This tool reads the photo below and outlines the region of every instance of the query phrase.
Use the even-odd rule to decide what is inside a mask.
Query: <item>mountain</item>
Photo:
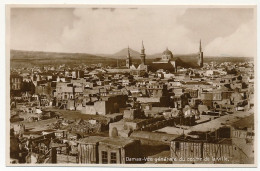
[[[112,58],[121,59],[126,59],[126,57],[128,53],[128,48],[125,48],[113,54],[96,54],[99,56]],[[135,59],[140,58],[140,53],[130,48],[129,47],[130,55],[131,57]]]
[[[125,48],[116,53],[111,56],[118,57],[126,57],[128,53],[128,48]],[[130,48],[129,47],[130,55],[132,58],[140,58],[140,53]]]
[[[38,60],[45,59],[61,59],[59,58],[66,59],[74,58],[77,59],[96,58],[97,59],[102,58],[103,60],[103,57],[100,57],[95,55],[84,53],[72,53],[54,52],[49,52],[37,51],[33,51],[15,50],[11,50],[10,52],[10,56],[11,60],[26,59],[40,59]]]
[[[35,65],[39,65],[60,64],[78,64],[82,63],[89,64],[95,64],[99,63],[110,64],[116,64],[116,59],[114,59],[106,57],[102,57],[90,54],[82,53],[67,53],[51,52],[31,51],[15,50],[11,50],[10,53],[10,57],[11,65],[13,66],[24,65],[22,66]]]

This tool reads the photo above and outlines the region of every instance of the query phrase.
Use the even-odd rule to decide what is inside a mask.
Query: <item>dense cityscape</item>
[[[192,57],[194,61],[192,66],[184,62],[181,57],[176,57],[168,48],[149,64],[146,60],[145,41],[140,44],[140,55],[138,64],[134,63],[129,48],[126,54],[120,58],[124,60],[124,64],[113,67],[102,63],[69,65],[66,64],[24,67],[11,67],[10,84],[10,158],[11,163],[53,164],[57,163],[84,164],[218,164],[250,164],[254,163],[254,61],[238,62],[205,62],[201,40],[198,44],[198,52]]]

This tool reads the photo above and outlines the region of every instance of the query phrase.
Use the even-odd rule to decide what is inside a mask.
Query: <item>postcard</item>
[[[104,5],[30,5],[8,4],[6,8],[6,88],[7,107],[6,166],[99,166],[158,167],[255,167],[257,157],[256,124],[257,119],[255,101],[255,88],[257,48],[257,24],[256,5]]]

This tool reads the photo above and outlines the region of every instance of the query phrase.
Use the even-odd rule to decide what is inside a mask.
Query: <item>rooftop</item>
[[[140,131],[136,131],[132,133],[130,137],[138,139],[147,139],[155,141],[159,141],[163,142],[167,144],[171,142],[170,141],[175,139],[176,138],[180,136],[178,135],[164,133],[154,132]]]
[[[117,138],[112,137],[108,137],[100,141],[100,144],[113,145],[120,147],[124,147],[135,142],[135,140],[129,138],[115,137]]]
[[[233,123],[232,126],[236,128],[242,129],[247,128],[252,128],[250,127],[254,128],[254,116],[252,113],[251,115],[241,119]]]
[[[88,136],[90,137],[83,138],[77,141],[78,143],[83,144],[95,144],[107,138],[108,137],[94,136]]]

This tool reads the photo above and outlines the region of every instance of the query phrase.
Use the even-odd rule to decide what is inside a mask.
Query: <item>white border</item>
[[[1,112],[0,116],[1,134],[1,144],[0,149],[1,155],[0,162],[2,171],[2,166],[4,170],[15,169],[20,169],[24,170],[31,169],[42,169],[42,167],[36,167],[38,168],[32,167],[29,168],[25,167],[5,167],[5,147],[6,121],[5,115],[6,113],[6,100],[5,98],[7,89],[6,84],[6,65],[5,56],[6,58],[5,49],[5,5],[8,4],[60,4],[58,5],[65,4],[84,4],[117,5],[257,5],[257,11],[259,17],[259,2],[260,4],[259,0],[208,0],[147,0],[127,0],[129,1],[123,0],[109,0],[111,1],[103,0],[66,0],[68,1],[62,0],[1,0],[0,5],[0,38],[1,36],[0,43],[0,51],[1,59],[0,57],[1,73],[0,71],[1,77],[1,82],[0,86],[1,94],[0,93],[1,101],[0,105]],[[121,169],[119,168],[104,168],[98,167],[97,170],[110,169],[108,170]],[[59,167],[55,167],[55,169],[69,169],[71,168]],[[257,27],[259,31],[259,18],[257,16]],[[204,170],[209,168],[197,168],[194,170]],[[257,91],[257,100],[259,96],[259,91]],[[256,102],[255,106],[259,106],[259,102]],[[256,85],[257,90],[260,86],[256,83]],[[259,76],[259,71],[258,69],[256,75]],[[257,34],[257,40],[259,40],[259,34]],[[257,60],[257,66],[259,66],[259,60]],[[257,126],[257,130],[259,130],[259,123]],[[241,170],[244,168],[236,168],[236,169]],[[153,169],[151,168],[141,168],[144,169]],[[257,52],[259,52],[259,46],[258,46]],[[256,131],[257,138],[259,134]],[[257,164],[259,164],[259,156],[258,159]],[[259,147],[257,153],[259,155]],[[85,169],[91,169],[87,168],[81,167]],[[215,170],[216,168],[210,168]],[[190,167],[186,169],[191,169]],[[232,169],[231,167],[227,169]],[[128,169],[129,168],[123,168]]]

